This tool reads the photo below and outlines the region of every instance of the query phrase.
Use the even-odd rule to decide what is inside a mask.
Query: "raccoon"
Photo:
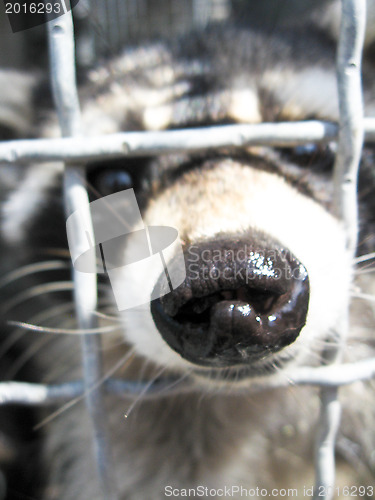
[[[345,232],[333,209],[333,167],[336,145],[332,143],[285,148],[267,147],[224,148],[193,153],[180,153],[90,162],[84,167],[91,200],[133,188],[146,226],[170,225],[178,230],[186,272],[181,284],[167,293],[161,269],[148,263],[141,267],[123,266],[110,281],[102,275],[99,288],[101,321],[114,331],[103,336],[104,372],[130,381],[174,379],[174,391],[153,397],[107,396],[106,404],[120,498],[128,500],[163,499],[172,496],[198,496],[206,498],[309,496],[314,482],[314,440],[319,412],[319,391],[312,387],[271,388],[272,381],[286,380],[292,368],[321,366],[339,335],[342,315],[350,308],[350,333],[341,359],[352,361],[373,355],[374,318],[371,303],[354,297],[363,293],[373,297],[375,286],[371,267],[356,268],[346,248]],[[318,29],[265,32],[260,30],[218,26],[170,41],[153,42],[131,50],[90,72],[80,89],[84,133],[92,136],[123,131],[176,129],[239,123],[253,123],[313,119],[338,120],[334,43]],[[3,344],[3,356],[13,361],[3,368],[2,378],[53,383],[81,378],[79,339],[67,332],[76,332],[61,186],[61,165],[35,165],[19,172],[6,186],[2,208],[3,268],[17,270],[4,280],[2,304],[4,318],[46,327],[44,333],[26,332],[13,326]],[[14,413],[19,423],[12,432],[5,428],[13,455],[9,460],[8,496],[15,499],[20,492],[44,499],[102,499],[93,456],[91,430],[82,398],[62,408]],[[373,498],[375,433],[374,384],[356,383],[339,391],[344,413],[337,443],[337,497],[347,497],[344,488],[365,487],[363,497]],[[369,264],[374,247],[374,150],[369,145],[363,149],[359,184],[360,226],[358,255],[367,255]],[[49,137],[58,133],[56,122],[37,108],[30,135]],[[374,71],[370,61],[364,68],[364,98],[368,117],[375,113],[373,97]],[[117,251],[121,256],[138,255],[137,224]],[[40,423],[38,434],[27,433],[21,453],[15,439],[18,427],[28,428]],[[110,285],[121,293],[121,299],[142,305],[118,312]],[[164,254],[168,270],[182,271],[174,251]],[[14,456],[25,460],[14,478]],[[260,393],[252,390],[260,381],[271,386]],[[52,334],[57,327],[67,333]],[[187,379],[190,390],[182,390]]]

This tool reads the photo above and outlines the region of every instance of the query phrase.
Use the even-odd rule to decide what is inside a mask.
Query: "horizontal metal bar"
[[[48,385],[28,383],[18,382],[4,382],[0,383],[0,405],[13,404],[36,405],[46,405],[61,402],[78,397],[83,394],[84,386],[82,381],[76,381],[57,385]]]
[[[48,385],[32,383],[16,382],[0,382],[0,405],[13,404],[42,406],[60,403],[85,396],[85,394],[94,390],[86,387],[83,380],[77,380],[75,381],[53,385]],[[176,380],[172,379],[165,379],[151,383],[149,381],[139,382],[111,378],[103,382],[102,388],[110,394],[126,396],[137,395],[146,391],[146,395],[152,395],[161,393],[168,394],[174,392],[174,388],[177,384]],[[193,386],[186,381],[178,383],[178,393],[182,386],[185,388]]]
[[[253,145],[288,146],[297,145],[311,142],[318,143],[336,140],[338,136],[338,127],[335,123],[319,121],[305,121],[303,122],[290,122],[225,125],[201,128],[153,132],[149,131],[139,132],[127,132],[90,137],[74,137],[50,139],[39,139],[8,141],[0,144],[0,161],[11,163],[62,161],[68,162],[129,156],[137,156],[170,153],[180,151],[193,151],[223,147],[241,147]],[[365,132],[365,141],[375,141],[375,118],[365,118],[364,122]]]
[[[312,368],[298,368],[285,373],[284,377],[280,378],[271,376],[261,382],[254,382],[247,387],[242,387],[238,389],[250,394],[262,391],[293,386],[314,386],[332,388],[339,387],[361,381],[369,380],[375,377],[375,357],[358,362]],[[48,385],[18,382],[0,382],[0,405],[8,404],[45,405],[57,403],[84,395],[86,389],[82,380],[56,385]],[[197,386],[189,379],[164,379],[153,382],[151,385],[149,381],[139,382],[113,378],[103,381],[103,387],[108,393],[123,396],[131,396],[143,393],[144,397],[151,397],[161,395],[166,395],[197,390]]]
[[[228,125],[200,128],[153,132],[127,132],[91,137],[71,137],[51,139],[39,139],[8,141],[0,144],[0,162],[13,163],[63,161],[68,162],[110,158],[126,156],[130,157],[169,153],[183,151],[196,151],[213,148],[226,147],[240,147],[256,145],[290,146],[313,142],[318,143],[336,140],[338,136],[338,125],[330,122],[312,121],[292,122]],[[365,118],[366,141],[375,141],[375,118]]]

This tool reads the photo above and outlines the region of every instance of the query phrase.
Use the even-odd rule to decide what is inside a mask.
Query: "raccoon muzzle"
[[[179,287],[151,302],[151,311],[156,327],[169,346],[187,360],[202,366],[223,367],[248,364],[261,360],[294,342],[305,324],[309,299],[309,281],[306,269],[291,252],[266,236],[253,232],[251,237],[231,239],[224,237],[191,245],[185,250],[186,278]],[[160,291],[161,278],[155,286],[155,291]]]

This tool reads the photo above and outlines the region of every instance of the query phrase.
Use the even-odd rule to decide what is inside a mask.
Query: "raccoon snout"
[[[251,238],[242,238],[231,240],[225,238],[192,245],[185,251],[186,279],[178,288],[151,303],[151,311],[155,324],[165,341],[184,358],[194,363],[205,366],[226,367],[241,364],[247,364],[260,360],[294,342],[305,324],[309,299],[309,281],[307,271],[294,255],[279,244],[264,236],[252,234]],[[160,288],[159,281],[155,288],[156,293]]]

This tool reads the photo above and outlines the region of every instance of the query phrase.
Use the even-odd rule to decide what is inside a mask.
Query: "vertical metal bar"
[[[54,97],[58,113],[61,129],[64,136],[81,135],[81,122],[75,75],[74,52],[74,36],[71,12],[65,10],[65,14],[48,22],[49,43],[51,64],[51,74]],[[86,395],[86,404],[92,423],[96,455],[100,482],[105,499],[114,500],[118,498],[116,491],[114,469],[111,457],[109,436],[107,430],[104,399],[104,389],[98,383],[101,377],[101,340],[99,335],[83,335],[82,340],[82,349],[84,380]],[[73,269],[76,311],[79,327],[85,329],[96,328],[97,320],[94,313],[97,303],[97,288],[96,275],[79,273]],[[86,220],[90,221],[87,193],[82,178],[82,172],[80,167],[66,166],[64,182],[65,198],[67,215],[76,210],[86,212]],[[80,247],[87,235],[77,234],[75,244]],[[88,228],[90,240],[95,241],[92,226]]]
[[[342,0],[342,15],[337,55],[337,73],[339,104],[339,131],[338,148],[334,170],[335,200],[335,208],[336,214],[343,222],[347,236],[347,248],[350,255],[354,259],[357,242],[358,223],[357,204],[357,178],[364,133],[363,109],[361,79],[361,60],[365,30],[366,14],[366,0]],[[338,398],[338,388],[326,388],[321,390],[321,411],[317,439],[316,464],[316,485],[314,498],[330,500],[334,495],[335,467],[335,444],[337,432],[340,424],[341,407]],[[342,341],[346,338],[349,325],[348,307],[343,311],[339,326],[340,335],[338,335],[336,348],[329,351],[330,361],[340,360]]]
[[[366,18],[366,0],[342,0],[342,16],[337,57],[337,72],[339,99],[339,133],[338,148],[334,170],[335,192],[335,207],[337,216],[343,220],[348,236],[348,249],[354,257],[356,251],[358,226],[357,217],[357,176],[363,141],[364,132],[362,88],[361,83],[361,61],[365,30]]]
[[[323,388],[321,391],[321,409],[318,429],[316,438],[317,442],[315,464],[316,474],[314,496],[315,500],[321,499],[330,500],[334,497],[335,473],[335,445],[337,432],[340,426],[341,410],[341,406],[338,397],[338,388]]]

